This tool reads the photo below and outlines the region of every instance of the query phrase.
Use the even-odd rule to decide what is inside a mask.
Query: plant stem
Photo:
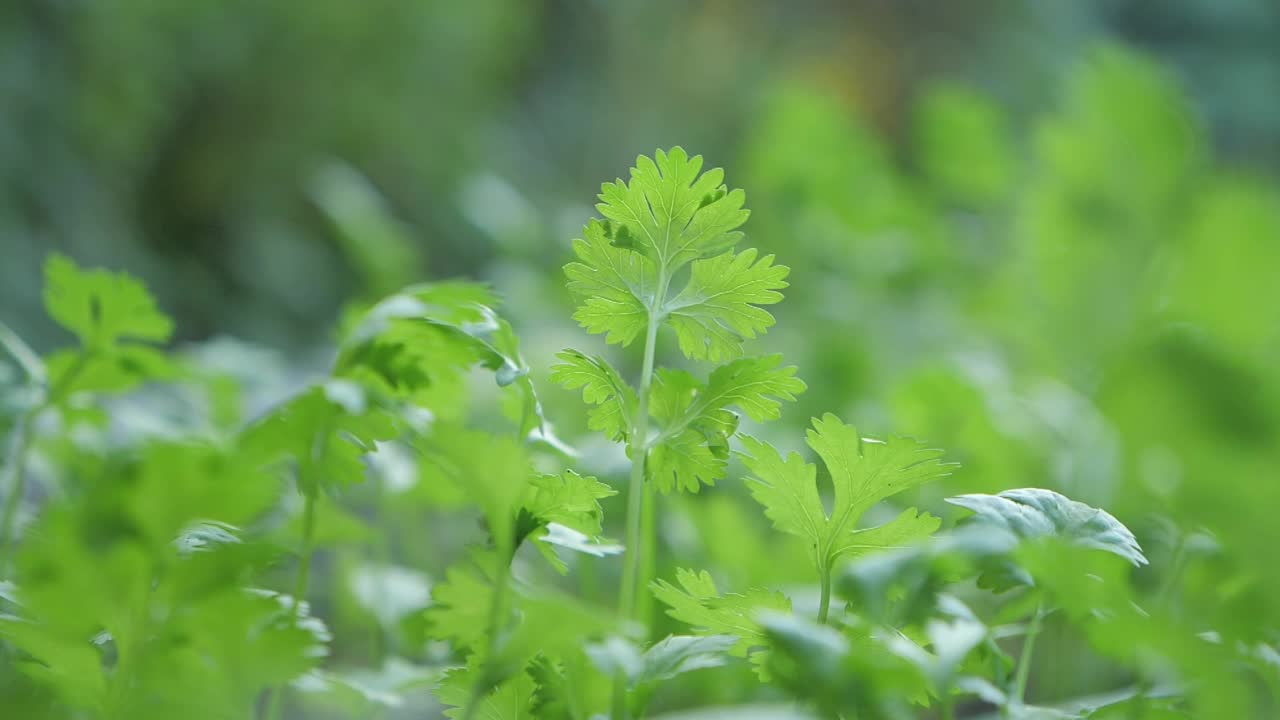
[[[1037,605],[1034,615],[1027,628],[1022,649],[1019,655],[1013,690],[1010,695],[1006,713],[1010,712],[1011,706],[1022,707],[1031,667],[1031,659],[1034,651],[1036,640],[1042,629],[1043,624],[1044,610],[1043,601]]]
[[[620,619],[624,622],[637,620],[637,600],[642,563],[645,496],[645,466],[648,450],[649,402],[656,350],[657,332],[660,321],[658,310],[664,302],[668,280],[665,273],[660,273],[654,303],[649,310],[638,395],[637,413],[631,430],[630,443],[632,464],[629,482],[624,550],[624,566],[619,604]],[[627,715],[626,700],[626,677],[619,672],[614,679],[612,714],[613,720],[625,720]]]
[[[638,394],[638,406],[630,440],[632,465],[629,480],[625,538],[625,557],[620,599],[620,616],[624,621],[636,619],[635,614],[642,547],[645,485],[645,465],[648,449],[646,442],[648,431],[648,405],[655,358],[657,325],[651,312],[645,343],[641,377]]]
[[[820,602],[817,620],[819,624],[826,624],[829,612],[831,588],[831,571],[830,567],[824,564],[821,574],[820,583]]]
[[[299,561],[294,587],[291,610],[292,617],[295,621],[300,617],[301,606],[307,593],[314,541],[316,498],[314,493],[304,492],[302,543],[300,548]],[[286,685],[279,685],[272,689],[268,710],[266,717],[272,720],[280,720],[283,712],[283,701]]]
[[[18,508],[25,493],[25,461],[30,444],[29,440],[35,413],[32,411],[24,416],[15,429],[8,461],[5,466],[4,478],[0,485],[7,490],[3,513],[0,519],[0,556],[0,575],[7,574],[9,562],[17,542],[14,528]]]
[[[502,628],[511,571],[510,561],[514,553],[514,548],[503,549],[499,548],[494,555],[495,573],[488,624],[487,648],[484,661],[486,665],[493,662],[499,648],[499,634]],[[478,709],[483,692],[481,688],[489,684],[486,677],[486,671],[482,669],[481,674],[473,688],[465,710],[464,720],[473,720]]]
[[[313,551],[315,524],[315,515],[316,499],[314,493],[306,493],[304,497],[302,540],[300,551],[299,562],[293,594],[293,607],[295,620],[299,615],[300,607],[308,591],[309,579]]]

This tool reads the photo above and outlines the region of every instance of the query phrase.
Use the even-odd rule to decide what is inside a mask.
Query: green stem
[[[487,649],[485,655],[485,664],[493,662],[499,648],[499,635],[502,629],[510,577],[510,562],[515,548],[503,552],[500,548],[494,555],[495,573],[488,624]],[[472,720],[479,708],[483,693],[481,688],[488,685],[486,671],[482,670],[481,675],[473,687],[464,715],[464,720]]]
[[[304,493],[302,540],[299,557],[299,561],[293,593],[291,612],[294,620],[298,619],[308,588],[314,541],[316,497],[314,493]],[[283,703],[285,692],[285,685],[279,685],[272,689],[266,717],[272,720],[280,720],[283,715]]]
[[[1043,627],[1044,608],[1042,601],[1037,606],[1034,614],[1027,628],[1022,649],[1019,655],[1013,690],[1009,699],[1009,703],[1006,707],[1006,714],[1010,711],[1012,706],[1022,707],[1031,667],[1031,659],[1033,655],[1036,641]]]
[[[829,612],[831,588],[831,571],[830,567],[824,565],[821,575],[820,582],[820,602],[817,620],[819,624],[826,624]]]
[[[25,466],[35,419],[44,411],[60,402],[76,378],[88,364],[90,351],[82,350],[68,369],[48,391],[43,399],[25,413],[14,431],[13,443],[0,485],[9,489],[0,521],[0,573],[7,572],[10,559],[17,542],[14,525],[21,500],[25,493],[26,472]],[[33,385],[44,384],[46,378],[40,362],[23,342],[6,327],[0,325],[0,337],[4,340],[3,345],[24,367]]]
[[[295,619],[299,616],[301,605],[307,595],[314,543],[316,497],[312,492],[304,495],[302,538],[299,561],[293,594],[293,610]]]
[[[664,273],[660,273],[654,304],[649,310],[638,395],[638,405],[631,432],[630,441],[632,466],[629,480],[624,553],[624,566],[619,603],[619,616],[623,622],[637,620],[637,600],[642,562],[645,495],[645,464],[648,452],[649,402],[656,350],[658,325],[660,321],[658,310],[664,303],[668,279]],[[621,672],[614,677],[612,720],[623,720],[627,717],[625,676]]]
[[[0,345],[19,365],[27,375],[32,384],[41,385],[45,383],[45,371],[44,366],[39,357],[23,340],[4,323],[0,321]]]
[[[648,431],[648,407],[654,364],[657,326],[651,318],[646,336],[641,378],[639,389],[637,414],[630,439],[632,464],[629,481],[625,537],[625,557],[620,599],[620,617],[625,621],[634,620],[637,596],[643,536],[643,516],[645,489],[645,465],[648,449],[646,442]]]
[[[15,523],[18,509],[25,492],[25,462],[30,444],[29,440],[34,417],[34,411],[24,416],[15,429],[9,460],[5,467],[4,479],[0,486],[8,490],[0,523],[0,567],[0,575],[7,574],[10,559],[18,541],[15,532]]]

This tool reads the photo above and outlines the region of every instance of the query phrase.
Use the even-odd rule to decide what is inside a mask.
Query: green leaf
[[[613,245],[613,236],[619,226],[593,219],[584,229],[584,238],[573,241],[573,250],[579,261],[570,263],[564,268],[568,281],[566,287],[580,303],[573,317],[587,331],[594,334],[605,334],[607,343],[628,345],[645,330],[657,285],[657,271],[652,261],[638,253]]]
[[[664,369],[657,372],[651,395],[651,413],[661,431],[654,441],[647,463],[647,471],[660,491],[669,492],[677,488],[696,493],[702,484],[712,484],[723,476],[728,456],[728,439],[737,432],[738,417],[728,409],[735,406],[757,422],[775,419],[780,415],[780,401],[793,399],[807,387],[795,376],[795,367],[779,367],[781,355],[739,359],[716,368],[704,386],[688,373]]]
[[[434,480],[448,482],[464,492],[469,499],[482,510],[495,547],[507,558],[515,547],[517,515],[525,494],[530,475],[529,461],[522,443],[508,436],[498,436],[445,423],[436,423],[426,437],[417,440],[417,445],[423,452],[423,464],[434,468]]]
[[[642,653],[635,644],[621,637],[612,636],[601,642],[588,645],[585,652],[605,675],[616,676],[619,672],[626,677],[630,696],[629,707],[632,715],[642,718],[649,698],[658,685],[681,674],[701,669],[723,666],[727,661],[727,653],[737,644],[738,638],[732,635],[680,636],[666,636]]]
[[[483,670],[477,667],[457,668],[446,672],[436,690],[436,694],[441,703],[451,708],[444,711],[445,716],[455,719],[470,717],[476,720],[527,720],[532,717],[531,711],[535,700],[536,684],[527,672],[521,672],[501,683],[482,697],[473,698],[473,688],[477,686],[476,678]],[[469,713],[470,705],[474,702],[476,706],[473,714]]]
[[[589,412],[588,428],[601,432],[614,441],[626,441],[630,433],[636,412],[637,400],[635,391],[623,381],[615,369],[605,359],[586,355],[573,349],[566,349],[556,355],[563,363],[552,366],[550,380],[570,390],[582,388],[584,402],[600,406]]]
[[[307,494],[314,494],[322,487],[342,486],[362,482],[365,474],[364,456],[374,450],[377,442],[393,439],[400,434],[400,424],[396,417],[378,406],[365,390],[351,381],[338,379],[314,386],[275,409],[246,429],[241,438],[241,448],[264,464],[288,458],[297,465],[297,480],[300,490]]]
[[[692,262],[690,280],[680,293],[666,302],[661,311],[676,333],[680,349],[689,358],[716,361],[731,359],[741,354],[743,340],[752,339],[774,324],[773,315],[758,306],[778,303],[784,298],[778,290],[787,287],[788,267],[773,264],[774,256],[769,255],[757,260],[757,249],[751,248],[738,254],[726,253],[713,258]]]
[[[158,310],[154,300],[143,284],[128,275],[99,269],[83,270],[67,257],[54,252],[45,262],[44,304],[49,315],[61,326],[74,333],[84,347],[99,348],[109,346],[123,339],[160,343],[168,341],[173,331],[172,321]]]
[[[928,535],[938,527],[937,519],[908,510],[886,526],[857,533],[857,522],[867,509],[889,496],[949,474],[950,466],[939,461],[940,451],[932,450],[910,439],[898,438],[882,441],[862,438],[855,429],[829,414],[815,421],[806,438],[809,445],[824,461],[835,489],[831,515],[827,516],[816,486],[817,468],[793,453],[785,459],[767,443],[743,437],[743,462],[755,477],[749,479],[749,490],[778,530],[800,537],[813,546],[816,566],[829,568],[843,555],[903,544]]]
[[[739,639],[732,649],[734,655],[745,655],[751,648],[764,645],[764,634],[755,617],[759,610],[791,611],[791,602],[786,596],[776,591],[753,589],[744,594],[731,594],[721,595],[709,573],[678,568],[676,575],[679,588],[664,580],[658,579],[650,587],[657,599],[668,606],[667,615],[691,626],[695,633],[702,635],[731,634]]]
[[[603,511],[598,500],[616,495],[616,490],[591,476],[583,476],[571,470],[556,474],[537,474],[529,482],[529,491],[522,507],[542,524],[555,522],[589,535],[598,535],[602,529]]]
[[[458,648],[474,651],[480,648],[485,637],[492,604],[492,584],[477,563],[465,562],[450,567],[447,571],[444,582],[436,584],[431,590],[432,604],[425,612],[429,636],[435,639],[451,641]]]
[[[949,498],[947,502],[971,510],[975,513],[975,521],[996,526],[1024,539],[1051,536],[1055,536],[1076,544],[1109,552],[1124,558],[1136,566],[1147,565],[1147,560],[1132,532],[1122,523],[1107,512],[1073,500],[1050,490],[1035,488],[1025,488],[1004,491],[996,495],[972,494]]]
[[[674,147],[669,152],[657,151],[653,159],[643,156],[638,157],[627,184],[620,180],[603,184],[597,209],[604,217],[622,225],[626,229],[631,245],[669,273],[697,258],[714,256],[732,248],[743,235],[735,230],[746,221],[749,212],[743,209],[745,194],[740,190],[729,191],[722,183],[724,173],[719,167],[700,174],[703,162],[702,156],[689,157],[681,147]]]

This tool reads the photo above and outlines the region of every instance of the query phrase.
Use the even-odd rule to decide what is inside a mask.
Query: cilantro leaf
[[[702,156],[689,157],[681,147],[674,147],[670,152],[656,151],[654,158],[638,157],[629,182],[618,181],[603,184],[597,209],[604,217],[624,225],[634,247],[670,272],[697,258],[713,256],[729,249],[740,240],[742,234],[734,230],[745,222],[749,214],[743,207],[746,195],[740,190],[729,191],[723,183],[723,170],[716,168],[701,174]]]
[[[431,589],[432,605],[424,612],[430,637],[451,642],[457,647],[472,651],[480,650],[486,634],[488,619],[492,606],[491,581],[485,575],[480,563],[465,562],[448,567],[444,582],[435,584]]]
[[[781,400],[792,400],[807,387],[795,375],[794,366],[780,367],[781,355],[739,359],[716,368],[704,386],[687,372],[659,370],[651,393],[651,414],[662,429],[652,444],[646,470],[663,493],[678,488],[697,493],[701,484],[712,484],[723,476],[728,457],[728,439],[737,432],[738,417],[728,409],[735,406],[753,420],[760,422],[778,418]]]
[[[44,303],[48,313],[57,323],[77,336],[84,347],[99,348],[109,346],[122,339],[161,343],[168,341],[173,331],[173,322],[158,310],[154,300],[143,284],[128,275],[99,269],[83,270],[67,257],[54,252],[45,262]]]
[[[579,261],[570,263],[563,268],[568,279],[566,288],[581,302],[573,317],[587,331],[594,334],[606,334],[606,342],[626,346],[645,330],[657,287],[657,269],[650,259],[638,253],[614,245],[611,238],[619,226],[593,219],[584,230],[584,238],[575,240],[572,247]]]
[[[813,545],[815,565],[820,569],[831,567],[840,556],[877,547],[898,545],[932,533],[938,526],[937,519],[908,510],[890,523],[870,531],[856,532],[857,521],[866,510],[888,496],[947,475],[951,466],[939,461],[940,453],[903,437],[882,441],[862,438],[854,428],[830,414],[815,420],[806,440],[824,461],[835,489],[831,516],[827,516],[816,486],[817,468],[793,452],[785,459],[767,443],[743,437],[743,462],[754,475],[749,481],[749,490],[778,530],[800,537]]]
[[[751,248],[737,254],[727,253],[708,259],[693,262],[689,281],[681,292],[666,302],[662,313],[675,331],[680,349],[688,358],[718,361],[740,356],[742,340],[753,338],[773,325],[774,317],[758,305],[778,304],[783,298],[778,290],[787,287],[788,267],[773,264],[774,256],[768,255],[757,260],[757,249]]]
[[[392,439],[399,435],[400,423],[396,417],[376,403],[362,387],[348,380],[335,379],[312,387],[268,413],[245,430],[240,439],[242,449],[263,464],[269,464],[285,459],[293,460],[297,468],[296,479],[301,492],[313,496],[320,488],[355,484],[363,481],[365,473],[364,457],[375,449],[377,442]]]
[[[582,388],[584,401],[599,406],[589,412],[588,428],[605,434],[613,441],[626,440],[630,434],[636,412],[637,400],[635,392],[604,359],[586,355],[573,349],[566,349],[556,355],[563,363],[552,366],[550,380],[570,390]]]
[[[472,697],[477,683],[476,678],[485,671],[479,666],[474,664],[467,667],[453,669],[445,673],[436,689],[436,697],[449,708],[443,712],[446,717],[457,719],[470,717],[479,720],[527,720],[530,716],[535,699],[536,685],[527,672],[521,672],[509,678],[481,697]],[[476,704],[474,711],[469,708],[472,703]]]
[[[617,491],[593,477],[580,475],[571,470],[558,474],[538,474],[531,478],[523,509],[543,524],[558,523],[589,535],[596,535],[601,532],[603,515],[599,500],[615,495]]]
[[[743,657],[751,648],[765,645],[765,635],[755,616],[759,610],[791,611],[791,601],[780,592],[758,589],[749,590],[746,594],[721,594],[710,574],[681,568],[677,570],[676,578],[680,588],[660,578],[650,586],[656,598],[668,606],[667,615],[691,626],[696,634],[704,635],[730,634],[739,639],[730,652]]]
[[[571,471],[560,474],[537,474],[531,479],[520,515],[517,540],[532,536],[544,556],[559,572],[567,572],[567,567],[550,546],[555,546],[599,557],[615,554],[622,551],[622,546],[598,539],[602,529],[603,511],[598,500],[617,494],[615,490],[592,477],[585,477]]]
[[[948,498],[947,502],[974,511],[976,521],[1002,528],[1021,538],[1030,538],[1053,535],[1061,537],[1075,544],[1098,549],[1117,555],[1138,566],[1147,564],[1147,560],[1132,532],[1122,523],[1108,512],[1068,498],[1051,490],[1036,488],[1022,488],[1002,492],[997,495],[971,494]]]
[[[517,516],[529,478],[529,461],[522,443],[510,437],[498,436],[445,423],[435,423],[429,435],[416,442],[423,453],[423,463],[434,470],[435,479],[451,483],[466,494],[482,511],[495,546],[507,558],[515,548]]]

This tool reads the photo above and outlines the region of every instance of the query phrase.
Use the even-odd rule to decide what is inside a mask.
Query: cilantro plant
[[[629,179],[603,184],[597,208],[604,220],[591,220],[573,246],[577,261],[565,266],[569,289],[580,301],[574,316],[583,328],[625,348],[642,337],[640,376],[634,385],[628,384],[604,358],[566,349],[551,378],[570,389],[582,388],[584,400],[597,406],[591,412],[590,427],[625,445],[631,461],[626,510],[625,559],[619,603],[620,617],[636,621],[645,546],[652,544],[641,539],[653,504],[645,494],[680,490],[694,493],[724,476],[730,440],[739,427],[735,407],[756,422],[778,418],[781,401],[793,399],[806,388],[779,356],[742,357],[742,342],[766,331],[774,319],[762,306],[780,302],[788,269],[753,249],[734,251],[743,236],[739,228],[748,218],[744,191],[727,189],[720,168],[702,172],[703,160],[678,148],[638,159]],[[719,363],[705,381],[686,371],[655,367],[660,327],[672,328],[680,351],[689,359]],[[625,715],[621,675],[614,699],[614,716]]]

